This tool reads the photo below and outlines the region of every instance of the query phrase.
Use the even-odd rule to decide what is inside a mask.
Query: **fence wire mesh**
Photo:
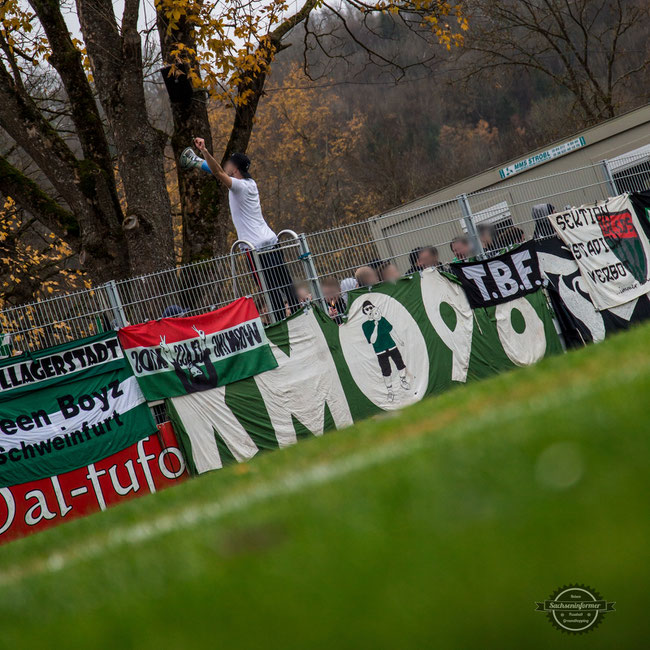
[[[102,287],[65,294],[40,301],[5,309],[0,312],[0,321],[3,334],[11,337],[10,346],[14,353],[40,349],[53,346],[108,330],[113,326],[114,317],[106,287]]]
[[[242,296],[252,296],[265,322],[284,318],[301,302],[295,297],[307,280],[300,254],[300,241],[296,238],[265,250],[244,249],[235,248],[231,254],[143,276],[123,280],[115,283],[125,325],[163,318],[171,311],[195,314],[218,308]]]
[[[444,264],[482,252],[489,255],[521,241],[543,238],[554,234],[535,217],[547,210],[559,211],[565,207],[591,203],[619,193],[650,190],[650,156],[647,152],[636,156],[625,156],[530,180],[510,181],[448,201],[395,210],[368,220],[308,234],[282,231],[278,246],[257,250],[234,246],[231,254],[159,272],[108,283],[102,286],[1,310],[0,321],[4,334],[10,335],[13,354],[48,347],[126,325],[160,318],[172,311],[195,314],[218,308],[241,296],[252,296],[266,325],[285,317],[310,300],[320,301],[340,323],[340,312],[345,309],[345,294],[357,281],[362,285],[407,274],[426,266]]]

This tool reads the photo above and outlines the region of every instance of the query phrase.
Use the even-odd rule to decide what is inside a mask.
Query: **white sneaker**
[[[191,147],[187,147],[182,153],[180,157],[180,164],[183,169],[191,169],[200,168],[204,160],[195,153]]]
[[[410,388],[410,384],[405,376],[404,378],[400,378],[400,382],[401,386],[404,390],[409,390]]]

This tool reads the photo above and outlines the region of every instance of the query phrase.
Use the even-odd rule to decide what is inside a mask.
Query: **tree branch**
[[[56,189],[64,198],[74,213],[79,216],[88,213],[85,198],[77,186],[75,180],[77,176],[77,160],[68,146],[41,114],[33,101],[16,86],[4,67],[0,62],[0,124],[9,134],[31,157]]]
[[[75,48],[60,10],[59,3],[53,0],[29,0],[44,28],[51,47],[50,62],[57,71],[62,81],[70,102],[72,117],[85,159],[96,163],[107,176],[113,177],[112,164],[108,143],[103,129],[103,125],[93,95],[92,90],[83,69],[81,53]]]

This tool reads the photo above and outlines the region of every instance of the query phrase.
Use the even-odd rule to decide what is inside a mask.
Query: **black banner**
[[[627,329],[632,325],[650,318],[650,301],[646,295],[615,308],[598,311],[594,306],[577,263],[569,248],[557,237],[550,237],[536,243],[540,268],[548,282],[548,290],[567,348],[579,347],[588,343],[600,341],[613,333]]]
[[[507,302],[536,291],[542,287],[543,283],[534,242],[527,242],[509,251],[491,259],[483,261],[450,264],[452,271],[460,281],[464,289],[471,307],[476,308],[491,306]]]

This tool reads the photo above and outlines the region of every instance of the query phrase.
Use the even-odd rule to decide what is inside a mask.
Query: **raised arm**
[[[225,172],[221,166],[213,156],[207,150],[204,139],[198,137],[193,140],[196,147],[200,151],[208,165],[213,175],[221,182],[230,189],[232,185],[232,178],[227,174]]]

